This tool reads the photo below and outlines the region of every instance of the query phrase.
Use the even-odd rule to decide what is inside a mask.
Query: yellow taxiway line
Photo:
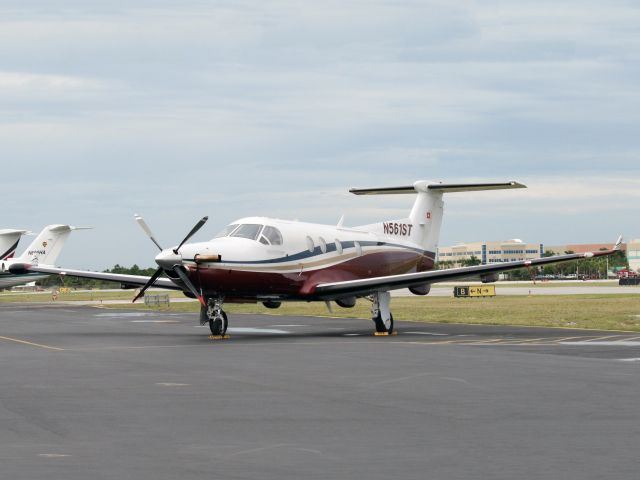
[[[62,348],[55,347],[36,343],[18,339],[10,337],[0,336],[0,340],[4,340],[22,344],[33,346],[46,349],[60,351],[64,351],[64,349]]]

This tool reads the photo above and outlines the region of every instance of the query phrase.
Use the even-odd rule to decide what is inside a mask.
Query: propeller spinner
[[[134,218],[154,244],[159,248],[160,253],[154,258],[159,267],[134,298],[133,302],[141,298],[149,287],[152,286],[159,277],[165,271],[169,271],[178,276],[184,285],[198,300],[203,306],[207,306],[203,297],[190,280],[182,264],[182,257],[179,252],[180,248],[208,221],[207,215],[200,220],[196,224],[175,249],[163,249],[142,217],[136,214]]]

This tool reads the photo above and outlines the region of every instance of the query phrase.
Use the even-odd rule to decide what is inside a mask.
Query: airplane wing
[[[31,272],[54,274],[63,275],[100,280],[117,282],[128,287],[141,287],[145,285],[151,277],[134,275],[87,271],[81,270],[64,269],[50,266],[23,264],[14,264],[9,267],[9,272],[17,274]],[[184,290],[167,278],[157,278],[152,286],[168,289],[177,290]]]
[[[348,295],[365,295],[375,292],[392,290],[427,284],[456,280],[473,276],[484,276],[521,268],[538,266],[569,261],[610,255],[619,250],[622,240],[621,236],[612,250],[547,257],[527,260],[449,269],[370,278],[347,281],[318,284],[310,294],[321,299],[328,300]]]

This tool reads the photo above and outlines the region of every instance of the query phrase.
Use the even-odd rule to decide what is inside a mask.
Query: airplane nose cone
[[[155,258],[156,263],[161,267],[166,269],[170,269],[177,265],[182,265],[182,255],[174,253],[170,248],[159,253]]]

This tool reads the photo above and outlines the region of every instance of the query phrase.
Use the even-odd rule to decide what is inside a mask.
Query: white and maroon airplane
[[[178,246],[167,249],[162,248],[142,218],[136,215],[136,220],[161,252],[154,258],[159,267],[152,277],[73,270],[24,264],[12,266],[12,271],[58,274],[120,282],[125,287],[142,287],[134,302],[151,286],[183,291],[186,296],[198,299],[201,304],[200,323],[208,322],[213,335],[224,335],[229,322],[222,303],[262,302],[266,308],[278,308],[283,301],[332,301],[344,308],[354,307],[358,297],[368,297],[372,302],[372,317],[377,333],[392,333],[393,319],[390,309],[390,290],[407,288],[416,295],[428,295],[431,284],[478,275],[484,283],[496,281],[499,272],[565,261],[613,254],[620,247],[621,237],[613,250],[433,271],[443,212],[443,194],[504,189],[527,188],[518,182],[497,183],[445,184],[420,180],[409,186],[349,190],[356,195],[415,194],[416,200],[407,218],[356,227],[316,224],[259,217],[242,218],[229,225],[213,239],[207,242],[185,243],[207,222],[207,216],[200,220]]]

